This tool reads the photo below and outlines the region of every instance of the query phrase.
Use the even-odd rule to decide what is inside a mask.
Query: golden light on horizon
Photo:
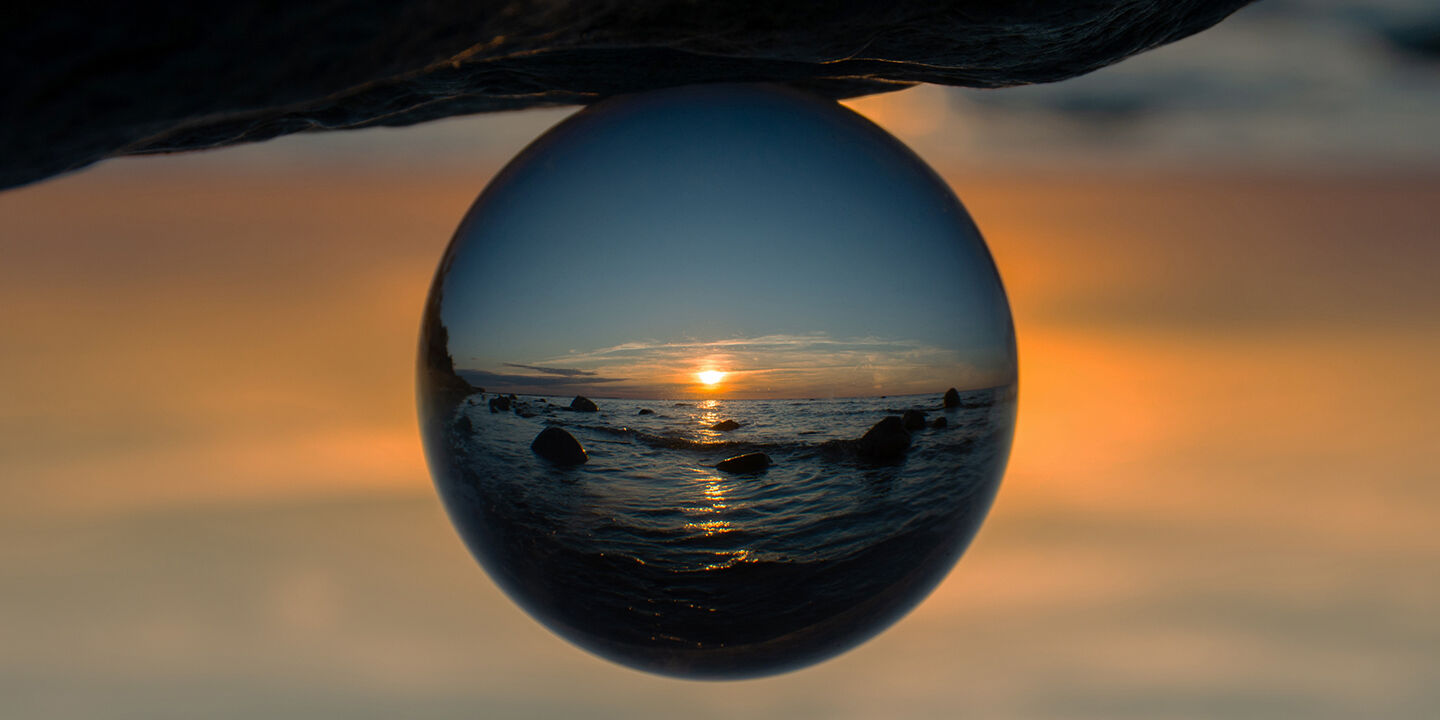
[[[713,386],[719,383],[726,377],[727,373],[722,371],[712,370],[698,372],[696,375],[697,379],[703,384],[709,386]]]

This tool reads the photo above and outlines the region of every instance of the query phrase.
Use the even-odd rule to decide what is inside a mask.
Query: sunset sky
[[[1087,79],[1006,99],[926,88],[854,103],[929,160],[967,206],[987,240],[1014,308],[1021,388],[1017,440],[998,502],[969,552],[931,598],[892,629],[846,656],[790,675],[741,683],[692,683],[642,675],[591,657],[544,631],[491,585],[449,526],[428,479],[414,418],[414,364],[421,307],[438,258],[475,195],[523,145],[566,114],[560,111],[468,119],[405,130],[293,139],[198,155],[126,160],[0,195],[0,716],[53,718],[205,717],[990,718],[1426,718],[1440,710],[1440,576],[1438,427],[1440,146],[1433,131],[1440,94],[1434,62],[1397,54],[1377,28],[1421,5],[1378,2],[1379,21],[1338,2],[1261,5],[1204,34]],[[734,333],[740,341],[820,342],[795,329]],[[568,348],[493,359],[538,367],[566,356]],[[1118,94],[1132,102],[1130,113],[1068,111],[1087,97],[1113,109]],[[846,329],[829,329],[824,342],[855,340]],[[635,338],[574,348],[591,353]],[[1246,58],[1249,74],[1217,56]]]
[[[726,397],[849,397],[991,387],[1014,381],[1013,335],[1003,290],[979,235],[950,190],[906,150],[848,112],[833,112],[795,93],[683,90],[632,105],[608,105],[577,118],[531,149],[480,200],[465,225],[445,286],[442,313],[456,365],[473,384],[497,391],[632,397],[694,396],[700,371],[726,371],[726,383],[702,389]]]

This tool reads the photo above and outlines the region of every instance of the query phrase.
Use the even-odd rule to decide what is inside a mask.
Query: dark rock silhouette
[[[728,458],[715,465],[718,470],[734,473],[754,473],[767,469],[772,463],[770,457],[764,453],[756,452]]]
[[[948,409],[953,408],[957,408],[962,406],[961,400],[957,389],[952,387],[945,392],[942,401],[944,407]]]
[[[578,441],[566,431],[557,427],[547,427],[538,434],[531,446],[532,451],[551,462],[562,465],[575,465],[582,464],[588,461],[588,456]]]
[[[909,447],[911,440],[910,433],[906,430],[901,417],[895,416],[887,416],[880,421],[864,434],[854,445],[857,455],[865,459],[879,462],[892,461],[901,458]]]
[[[940,416],[935,418],[930,427],[937,429],[941,429],[948,426],[948,422],[947,418],[943,416]]]
[[[437,286],[432,288],[426,302],[421,332],[417,373],[417,388],[420,401],[422,422],[438,433],[438,426],[447,421],[466,398],[474,394],[477,390],[457,374],[448,346],[448,330],[439,317],[443,299],[443,290]],[[440,274],[447,272],[454,257],[447,255],[441,261]]]
[[[656,413],[652,410],[647,408],[642,408],[638,411],[637,415],[653,415]]]
[[[425,0],[403,3],[355,3],[327,0],[298,3],[183,3],[137,0],[74,11],[64,4],[35,3],[0,24],[0,108],[6,108],[0,140],[0,188],[18,186],[110,157],[221,147],[306,131],[406,125],[457,115],[532,107],[584,104],[609,96],[680,85],[728,81],[764,81],[801,86],[836,98],[892,90],[920,82],[987,88],[1063,80],[1198,32],[1221,20],[1250,0],[1039,0],[1032,2],[877,0],[842,3],[695,3],[688,0],[636,0],[622,3]]]
[[[902,416],[902,420],[904,427],[907,431],[912,431],[924,428],[926,424],[926,417],[925,413],[918,410],[911,409],[904,412]]]
[[[594,402],[583,396],[575,396],[568,408],[573,411],[586,412],[594,412],[598,411],[598,407]]]
[[[473,425],[468,415],[461,413],[454,424],[455,428],[459,431],[466,433],[473,432]]]
[[[742,426],[737,422],[733,420],[725,420],[714,424],[710,428],[711,430],[722,431],[732,431]]]
[[[503,412],[508,412],[511,408],[511,402],[509,398],[502,396],[497,396],[489,400],[489,408],[492,413]]]

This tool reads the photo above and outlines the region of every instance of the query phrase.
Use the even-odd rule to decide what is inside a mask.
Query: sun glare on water
[[[706,385],[714,385],[723,380],[727,373],[721,371],[710,370],[697,373],[697,377],[700,382]]]

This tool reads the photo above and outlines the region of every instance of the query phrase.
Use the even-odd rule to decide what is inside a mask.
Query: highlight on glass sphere
[[[710,84],[610,99],[581,111],[537,140],[496,177],[466,215],[440,265],[423,318],[418,379],[422,430],[434,481],[456,528],[487,573],[516,603],[557,634],[602,657],[645,671],[691,678],[751,678],[800,668],[851,649],[901,618],[941,581],[973,538],[997,491],[1014,429],[1017,369],[1010,309],[991,257],[971,219],[943,181],[891,135],[833,101],[774,86]]]

